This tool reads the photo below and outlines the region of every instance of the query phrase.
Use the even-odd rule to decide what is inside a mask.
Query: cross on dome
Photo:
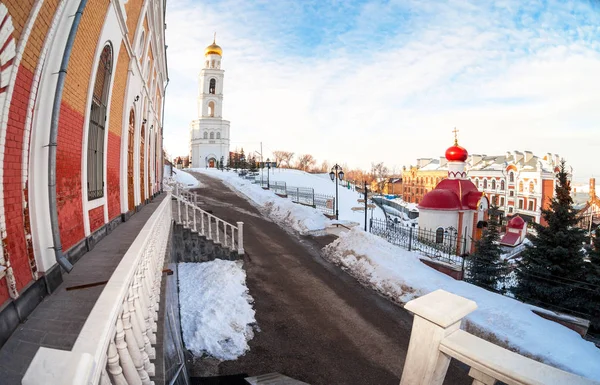
[[[455,141],[455,146],[458,145],[457,134],[460,131],[456,129],[456,126],[452,132],[454,133]]]

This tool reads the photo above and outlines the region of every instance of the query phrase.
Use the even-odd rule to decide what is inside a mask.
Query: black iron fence
[[[451,227],[446,229],[428,230],[405,225],[388,220],[371,219],[370,226],[370,232],[385,239],[391,243],[404,248],[410,251],[414,251],[422,253],[430,258],[464,268],[464,254],[466,250],[466,237],[459,237],[457,231]]]
[[[372,200],[379,205],[387,206],[392,208],[406,215],[407,219],[413,219],[418,218],[419,214],[418,210],[412,209],[412,210],[396,202],[388,200],[382,197],[371,197]]]

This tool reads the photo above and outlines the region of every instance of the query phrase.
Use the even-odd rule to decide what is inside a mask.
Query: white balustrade
[[[177,223],[198,233],[197,219],[199,216],[200,224],[200,229],[199,234],[218,244],[222,243],[224,247],[237,251],[239,255],[244,255],[243,238],[243,222],[237,222],[237,227],[209,213],[202,209],[194,202],[198,201],[197,194],[188,192],[179,188],[179,195],[172,195],[177,200],[178,214]],[[194,224],[190,223],[188,209],[192,210],[191,216]],[[180,208],[182,204],[185,212],[182,214]]]
[[[493,385],[500,381],[509,385],[557,385],[561,384],[580,385],[600,385],[600,383],[541,363],[515,353],[470,334],[460,329],[462,319],[478,307],[475,302],[442,290],[438,290],[407,303],[405,309],[415,314],[407,356],[400,385],[442,385],[452,357],[472,367],[468,375],[473,378],[473,385]]]
[[[71,351],[65,351],[43,347],[38,350],[22,381],[24,385],[42,384],[49,385],[94,385],[98,384],[131,385],[152,385],[150,378],[154,375],[155,369],[151,360],[155,359],[156,330],[162,272],[171,227],[172,217],[171,194],[169,193],[146,223],[113,273],[92,310]]]

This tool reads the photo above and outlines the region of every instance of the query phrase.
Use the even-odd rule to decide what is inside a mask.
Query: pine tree
[[[256,160],[254,157],[250,159],[249,171],[252,172],[257,172],[257,167]]]
[[[586,301],[586,309],[590,316],[590,320],[592,324],[592,328],[596,334],[600,333],[600,227],[597,226],[593,240],[593,248],[589,254],[589,263],[586,264],[586,281],[589,285],[588,296],[588,301]]]
[[[499,286],[506,271],[506,263],[501,258],[502,251],[499,245],[500,236],[499,233],[499,220],[500,212],[497,206],[493,205],[488,210],[489,217],[488,226],[484,230],[481,238],[476,243],[475,248],[475,252],[469,256],[468,263],[468,276],[467,281],[481,287],[495,291],[502,290]]]
[[[513,290],[517,298],[529,303],[542,306],[554,305],[561,308],[580,311],[585,302],[586,290],[582,289],[582,282],[585,278],[585,267],[583,245],[585,238],[583,230],[576,227],[578,221],[570,193],[571,188],[566,169],[566,162],[562,160],[556,176],[558,180],[555,189],[555,196],[551,201],[549,209],[542,210],[542,215],[548,226],[534,224],[537,235],[530,235],[530,239],[533,245],[527,248],[523,253],[517,269],[518,284]]]

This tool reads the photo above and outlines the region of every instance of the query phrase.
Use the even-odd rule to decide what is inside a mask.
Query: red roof
[[[449,147],[446,151],[445,156],[448,161],[455,161],[464,162],[468,157],[468,153],[466,149],[462,147],[457,144],[453,145],[455,146]]]
[[[507,232],[500,241],[500,244],[511,246],[516,246],[521,236],[517,233],[509,232]]]
[[[479,202],[483,195],[470,180],[462,179],[445,179],[439,183],[435,189],[425,195],[419,205],[419,209],[446,210],[476,210]]]
[[[525,225],[525,222],[519,215],[515,216],[508,222],[508,227],[510,228],[519,229],[523,229]]]

